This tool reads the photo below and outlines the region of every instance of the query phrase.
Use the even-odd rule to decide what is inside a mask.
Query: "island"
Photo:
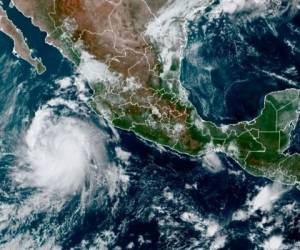
[[[32,0],[28,1],[13,0],[14,5],[26,16],[32,18],[32,23],[47,33],[46,41],[59,49],[86,77],[94,93],[91,105],[96,112],[117,127],[132,132],[145,139],[172,149],[184,154],[203,157],[220,152],[227,154],[250,173],[290,184],[300,184],[300,154],[288,155],[287,150],[290,144],[290,138],[299,116],[300,94],[299,89],[291,89],[270,93],[265,97],[264,106],[259,116],[251,121],[228,125],[218,126],[212,122],[203,120],[196,111],[180,81],[181,54],[185,44],[185,24],[201,7],[201,1],[190,1],[186,2],[174,0],[123,0],[119,1],[89,0]]]

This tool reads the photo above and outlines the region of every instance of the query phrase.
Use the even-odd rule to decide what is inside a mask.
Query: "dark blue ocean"
[[[253,14],[250,10],[233,15],[223,13],[213,20],[211,16],[214,9],[210,5],[199,14],[199,19],[188,24],[189,28],[188,40],[182,64],[181,79],[184,86],[190,93],[190,98],[199,113],[205,118],[219,124],[235,123],[239,121],[251,120],[257,116],[263,105],[263,100],[266,94],[274,91],[294,87],[299,88],[300,54],[298,48],[300,44],[299,35],[300,30],[299,21],[299,13],[295,15],[291,8],[283,5],[282,10],[278,16],[267,16],[263,14],[251,18]],[[285,2],[287,6],[290,1],[277,1],[278,3]],[[213,1],[212,6],[217,5],[217,1]]]
[[[13,42],[0,32],[0,249],[237,249],[267,249],[271,246],[279,246],[283,249],[300,249],[300,192],[294,187],[290,187],[249,175],[232,160],[221,154],[222,168],[213,170],[198,159],[180,155],[142,140],[133,134],[113,128],[102,118],[96,115],[88,104],[93,92],[86,84],[84,95],[86,99],[81,99],[75,81],[76,69],[53,47],[44,43],[45,33],[41,32],[14,8],[10,8],[5,4],[8,15],[23,32],[36,56],[41,57],[48,71],[38,76],[31,66],[12,54]],[[246,28],[222,19],[219,24],[211,23],[204,34],[201,30],[206,20],[202,18],[192,25],[200,26],[197,34],[191,33],[189,39],[190,44],[201,41],[203,45],[194,56],[199,65],[192,64],[188,47],[182,67],[182,80],[187,89],[196,90],[190,97],[200,114],[205,118],[218,123],[225,123],[251,119],[257,115],[262,106],[263,97],[271,91],[292,87],[285,81],[274,80],[260,72],[256,68],[279,73],[294,66],[298,69],[298,54],[284,52],[282,41],[286,36],[295,39],[297,23],[291,25],[287,23],[279,24],[279,37],[274,38],[260,21]],[[225,23],[231,29],[237,25],[236,32],[247,32],[246,38],[255,48],[265,45],[256,57],[244,53],[248,44],[237,47],[240,58],[230,55],[237,34],[229,32],[233,37],[218,37],[218,30]],[[295,131],[291,151],[299,152],[300,138],[300,124]],[[207,72],[200,66],[214,62],[215,67],[208,82]],[[255,25],[264,30],[264,37],[254,38],[254,32],[250,29]],[[71,78],[73,83],[63,88],[57,81]],[[299,76],[291,73],[285,77],[298,84]],[[60,157],[65,157],[69,160],[61,164]],[[49,149],[49,157],[45,153],[45,149]],[[80,137],[85,142],[75,141]],[[97,170],[96,163],[102,168]],[[101,143],[97,142],[98,134]],[[261,41],[269,41],[269,45]],[[68,148],[74,149],[73,154]]]

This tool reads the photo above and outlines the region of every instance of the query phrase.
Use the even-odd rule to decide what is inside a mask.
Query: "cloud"
[[[205,167],[210,171],[214,173],[217,173],[225,169],[224,168],[224,167],[221,160],[218,155],[218,154],[212,151],[208,153],[203,156],[203,163],[204,167]]]
[[[279,235],[276,235],[272,236],[264,242],[264,250],[277,250],[282,249],[283,237]]]
[[[281,184],[277,182],[268,185],[262,188],[254,198],[248,202],[251,209],[251,212],[255,212],[259,209],[265,211],[270,211],[272,208],[274,203],[280,199],[284,193],[285,193],[290,189],[285,187]]]

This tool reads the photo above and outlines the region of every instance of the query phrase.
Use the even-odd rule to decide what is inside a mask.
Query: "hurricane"
[[[20,161],[25,165],[21,171],[16,171],[15,177],[22,185],[36,188],[59,195],[71,195],[84,189],[88,189],[95,185],[97,180],[105,179],[105,171],[109,169],[105,146],[104,137],[95,127],[78,119],[67,117],[55,118],[51,111],[46,109],[38,111],[35,116],[23,139],[19,154]]]

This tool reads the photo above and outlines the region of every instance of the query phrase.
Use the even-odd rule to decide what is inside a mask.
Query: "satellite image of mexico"
[[[269,250],[300,249],[300,0],[0,0],[0,249],[212,249],[264,249]]]

